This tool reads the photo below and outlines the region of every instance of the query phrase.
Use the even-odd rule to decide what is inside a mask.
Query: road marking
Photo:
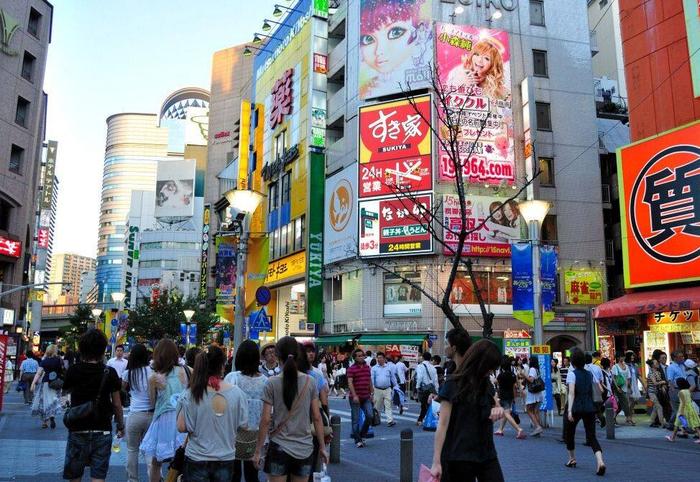
[[[404,421],[415,422],[416,418],[403,415],[395,415],[393,416],[394,420],[400,420]],[[332,415],[337,414],[343,415],[347,417],[351,417],[351,412],[349,411],[338,410],[333,408],[331,408],[331,413]]]

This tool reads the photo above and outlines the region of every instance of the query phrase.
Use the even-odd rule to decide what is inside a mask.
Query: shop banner
[[[540,369],[540,375],[545,385],[545,396],[540,406],[540,411],[549,411],[553,409],[553,392],[551,380],[551,354],[539,354],[537,356]]]
[[[360,59],[359,74],[359,99],[373,98],[431,86],[433,54],[432,0],[360,0],[360,23],[359,50]]]
[[[46,210],[52,210],[52,203],[54,187],[54,182],[57,154],[57,141],[48,141],[46,159],[42,175],[41,183],[43,187],[41,193],[41,200],[40,207]],[[48,223],[43,225],[48,227]]]
[[[599,335],[597,337],[598,343],[597,347],[600,352],[602,357],[606,357],[610,360],[615,360],[615,340],[613,335]],[[644,359],[650,359],[650,356]]]
[[[531,340],[528,336],[528,338],[504,338],[504,349],[505,355],[515,358],[522,358],[529,359],[530,353]]]
[[[619,149],[617,155],[622,226],[623,260],[625,287],[630,288],[700,280],[700,202],[700,120],[689,125],[660,134]]]
[[[432,194],[417,195],[413,198],[391,198],[360,201],[359,206],[359,256],[364,257],[383,255],[400,255],[433,252],[432,236],[425,225],[430,222],[426,212],[431,211],[432,201]]]
[[[596,270],[586,270],[582,271],[566,271],[564,274],[564,284],[566,296],[566,303],[574,305],[597,305],[603,302],[603,282],[601,272]]]
[[[517,200],[504,201],[504,199],[492,196],[467,196],[465,202],[468,234],[464,245],[462,254],[466,256],[507,257],[511,254],[511,243],[527,237],[527,224],[520,214]],[[458,241],[458,235],[461,230],[461,210],[458,196],[454,194],[444,194],[443,199],[444,241],[443,254],[451,256],[456,252]],[[492,217],[484,223],[484,220],[492,213]]]
[[[321,324],[323,320],[323,277],[324,213],[325,163],[325,155],[317,152],[310,152],[309,192],[308,196],[309,202],[307,213],[308,245],[308,258],[306,282],[307,310],[307,319],[309,323]]]
[[[357,230],[358,226],[357,217],[357,162],[326,179],[325,200],[325,209],[326,217],[324,225],[324,265],[350,258],[354,258],[357,253]]]
[[[300,251],[300,252],[269,263],[267,271],[267,275],[264,281],[265,284],[276,283],[284,280],[288,278],[296,277],[304,274],[306,269],[306,251]]]
[[[654,333],[673,333],[686,332],[696,330],[700,330],[700,310],[681,310],[683,311],[659,312],[647,315],[647,321],[650,331]]]
[[[554,316],[553,309],[553,305],[556,299],[557,258],[558,254],[555,246],[545,245],[540,247],[540,260],[541,268],[540,275],[542,291],[543,322],[547,322],[552,320]]]
[[[432,166],[431,145],[432,133],[430,129],[431,109],[431,96],[421,96],[413,99],[414,104],[406,99],[360,107],[359,114],[359,198],[393,195],[409,192],[432,190]]]
[[[532,258],[532,245],[529,243],[514,243],[511,245],[512,269],[512,289],[513,317],[531,326],[534,324],[534,300]]]
[[[200,269],[200,284],[198,292],[198,298],[203,301],[207,299],[207,283],[209,275],[208,271],[209,237],[210,226],[211,208],[211,204],[204,204],[203,217],[201,244]]]
[[[436,23],[436,47],[437,69],[447,97],[448,111],[440,113],[443,119],[449,115],[459,127],[458,142],[459,163],[465,182],[499,185],[504,184],[512,185],[515,178],[515,165],[509,41],[507,32],[473,26]],[[438,150],[439,164],[438,172],[440,181],[448,181],[455,178],[456,163],[453,154],[440,143]],[[449,142],[448,126],[443,124],[439,126],[441,140]]]
[[[233,238],[217,237],[216,240],[216,288],[215,288],[217,304],[233,304],[235,299],[236,274],[237,264],[237,253],[236,242]]]

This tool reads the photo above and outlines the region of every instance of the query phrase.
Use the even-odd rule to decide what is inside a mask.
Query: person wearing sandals
[[[185,435],[177,432],[176,419],[176,409],[177,397],[187,388],[187,376],[184,368],[179,365],[179,350],[173,341],[168,339],[161,339],[154,349],[152,367],[153,373],[149,379],[149,391],[151,400],[155,402],[155,408],[152,421],[139,448],[145,456],[151,458],[150,482],[159,482],[161,478],[161,468],[163,463],[172,459],[177,449],[184,443]]]
[[[497,377],[498,389],[498,395],[500,404],[504,411],[504,417],[500,420],[498,430],[493,433],[497,436],[504,436],[505,423],[508,422],[516,431],[516,439],[526,439],[524,431],[515,420],[512,415],[512,410],[517,393],[517,380],[511,369],[511,359],[507,356],[503,358],[500,372]]]
[[[233,477],[236,453],[236,436],[238,429],[246,425],[248,418],[248,405],[241,389],[222,381],[226,359],[225,353],[220,347],[213,345],[206,351],[201,352],[196,356],[189,389],[184,392],[177,402],[177,430],[182,433],[187,433],[183,479],[189,482],[229,482]]]
[[[32,408],[32,414],[40,417],[42,421],[42,429],[48,428],[55,429],[56,426],[55,419],[56,414],[61,411],[60,394],[60,390],[52,389],[50,383],[55,380],[62,377],[63,371],[63,363],[57,352],[57,346],[52,344],[47,347],[44,358],[39,363],[39,367],[29,389],[35,393]]]
[[[693,402],[690,391],[690,384],[686,379],[680,378],[675,381],[678,389],[679,405],[676,418],[675,417],[674,427],[671,435],[665,437],[670,442],[674,442],[678,432],[684,429],[691,433],[694,432],[700,437],[700,417],[693,406]],[[693,443],[700,444],[700,438]]]
[[[625,355],[620,353],[616,355],[617,362],[612,369],[613,382],[615,394],[617,396],[619,405],[618,412],[624,411],[627,425],[636,425],[633,419],[633,415],[629,399],[631,391],[631,371],[625,361]]]
[[[531,384],[538,378],[540,377],[539,364],[539,360],[535,355],[529,358],[529,366],[526,378],[526,398],[525,402],[528,415],[534,427],[533,432],[529,435],[534,436],[539,436],[544,430],[540,422],[540,405],[544,399],[545,390],[535,393],[530,391]]]
[[[569,370],[566,381],[568,393],[567,413],[565,417],[565,439],[569,458],[565,466],[574,469],[577,465],[575,453],[575,433],[578,422],[582,420],[584,425],[587,443],[591,446],[597,462],[596,474],[600,476],[605,474],[606,468],[602,455],[602,450],[596,437],[595,422],[596,409],[593,399],[593,375],[585,369],[585,355],[579,348],[573,348],[571,356],[571,363],[574,368]]]
[[[269,433],[269,445],[265,456],[264,469],[269,482],[285,482],[290,475],[290,482],[306,482],[312,473],[313,437],[309,422],[311,417],[319,447],[319,457],[324,464],[329,461],[325,449],[323,424],[320,413],[318,392],[312,378],[298,370],[299,359],[302,353],[296,339],[290,336],[284,336],[276,343],[276,350],[283,367],[281,375],[270,377],[263,391],[263,411],[259,427],[257,443],[252,462],[259,468],[262,448]]]
[[[232,372],[225,377],[224,381],[241,389],[247,402],[248,410],[248,422],[246,426],[239,429],[237,433],[236,446],[236,457],[232,482],[240,482],[244,476],[246,482],[258,482],[258,470],[251,460],[256,446],[259,425],[263,407],[263,391],[268,379],[260,370],[260,352],[256,343],[251,340],[244,340],[236,352],[234,365],[236,371]]]

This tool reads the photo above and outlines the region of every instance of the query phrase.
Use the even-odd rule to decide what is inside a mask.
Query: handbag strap
[[[103,390],[105,386],[109,373],[109,367],[105,366],[100,384],[95,401],[96,406],[99,406],[99,404]]]
[[[306,374],[306,380],[302,391],[298,393],[296,398],[293,403],[291,408],[284,420],[271,432],[270,431],[269,437],[271,438],[281,432],[281,431],[291,419],[296,412],[299,406],[301,398],[303,394],[306,390],[310,381],[311,377]]]

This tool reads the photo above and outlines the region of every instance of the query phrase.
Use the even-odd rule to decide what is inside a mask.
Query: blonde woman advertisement
[[[360,62],[359,83],[360,98],[365,99],[400,92],[402,88],[408,90],[408,83],[413,90],[417,86],[428,86],[430,79],[430,64],[432,60],[433,48],[432,44],[433,34],[431,19],[431,0],[361,0]]]

